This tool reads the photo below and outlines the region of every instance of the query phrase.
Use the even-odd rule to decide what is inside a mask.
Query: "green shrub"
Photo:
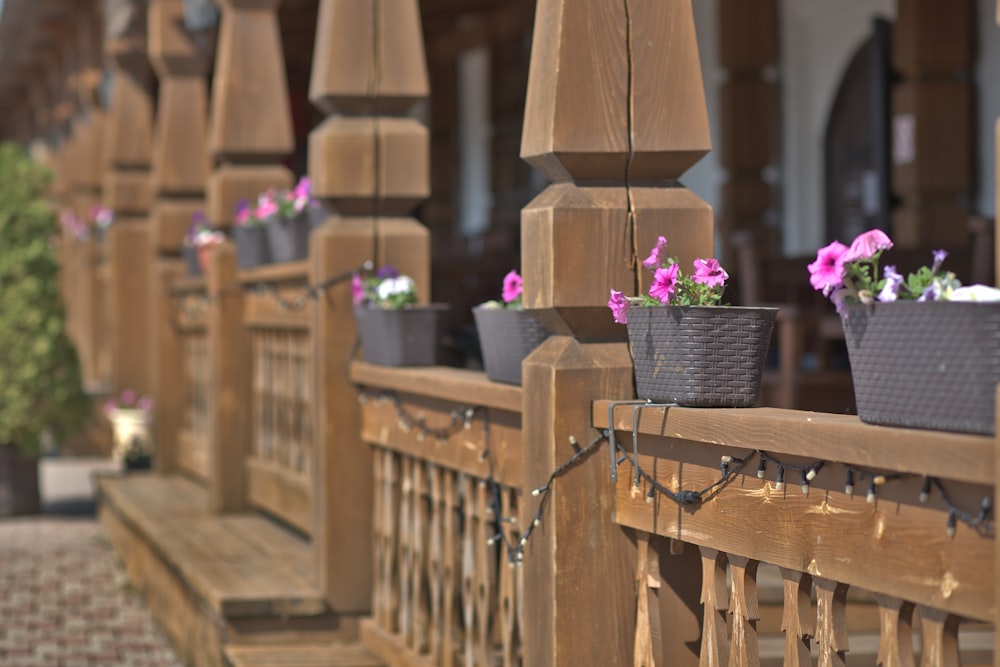
[[[8,143],[0,145],[0,444],[14,444],[27,453],[39,454],[42,434],[47,430],[59,439],[79,429],[87,415],[89,402],[83,391],[79,363],[75,350],[65,334],[63,305],[59,293],[56,251],[52,242],[59,232],[55,212],[44,197],[51,176],[46,169],[31,160],[19,145]]]

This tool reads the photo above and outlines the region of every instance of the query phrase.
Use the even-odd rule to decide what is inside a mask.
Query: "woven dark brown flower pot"
[[[635,372],[638,398],[695,407],[753,407],[759,402],[762,373],[778,309],[710,306],[664,306],[660,307],[632,307],[628,313],[628,331]]]
[[[450,308],[449,304],[430,304],[422,306],[413,306],[396,310],[387,310],[356,307],[355,314],[362,351],[362,357],[366,362],[391,366],[425,366],[438,364],[441,339],[444,327],[444,317]]]
[[[304,215],[300,215],[287,220],[276,217],[268,221],[264,228],[267,235],[271,260],[276,263],[300,260],[306,258],[308,254],[308,243],[310,228],[308,217]]]
[[[843,321],[858,412],[862,421],[875,424],[986,434],[995,433],[995,392],[1000,379],[1000,303],[904,302],[849,306],[848,318]]]
[[[487,377],[492,381],[518,385],[522,385],[522,361],[551,334],[548,329],[536,318],[527,311],[477,306],[473,310]]]
[[[233,231],[233,236],[237,252],[238,264],[240,268],[247,269],[266,264],[270,262],[269,244],[264,227],[234,226]]]

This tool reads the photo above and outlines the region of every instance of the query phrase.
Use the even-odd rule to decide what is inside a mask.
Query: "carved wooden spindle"
[[[880,667],[914,667],[915,663],[912,634],[912,619],[914,608],[913,604],[888,595],[876,593],[875,598],[879,608],[880,624],[880,639],[877,663]]]
[[[455,663],[460,640],[456,634],[455,609],[461,565],[457,558],[461,547],[458,526],[460,499],[458,474],[451,470],[445,472],[444,487],[444,551],[442,576],[443,584],[443,605],[442,614],[443,620],[441,654],[441,667],[452,667]]]
[[[441,467],[428,462],[430,514],[427,567],[429,607],[429,623],[428,650],[430,662],[440,664],[442,645],[442,628],[444,621],[442,614],[443,568],[444,536],[444,520],[447,509],[444,501],[443,474]]]
[[[385,551],[385,528],[383,519],[384,507],[384,464],[382,460],[382,449],[378,448],[373,458],[373,523],[372,527],[373,541],[374,578],[372,596],[372,616],[381,627],[387,627],[386,609],[384,587],[382,575],[386,556]]]
[[[401,461],[400,480],[401,478],[398,529],[398,551],[399,571],[398,575],[399,607],[398,621],[404,645],[411,646],[413,635],[413,625],[411,599],[414,543],[412,514],[414,503],[413,460],[410,456],[404,456]]]
[[[386,480],[383,508],[384,538],[385,559],[383,563],[383,584],[385,596],[384,600],[387,617],[386,630],[393,631],[399,629],[398,620],[398,611],[400,607],[400,597],[396,582],[396,572],[400,568],[397,543],[400,539],[398,522],[398,506],[403,502],[400,484],[401,473],[401,457],[387,450],[383,450],[384,476]]]
[[[475,601],[476,575],[475,543],[476,528],[479,518],[476,513],[473,489],[474,482],[467,476],[462,475],[461,486],[465,511],[465,522],[462,533],[461,552],[462,556],[461,571],[461,592],[465,666],[476,665],[475,639],[476,609]]]
[[[759,665],[759,654],[756,623],[760,618],[756,580],[759,562],[742,556],[728,555],[732,586],[729,612],[732,616],[732,624],[729,665],[733,667],[751,667]]]
[[[411,595],[413,635],[411,646],[416,653],[425,653],[428,648],[428,633],[429,617],[426,603],[427,593],[424,589],[424,583],[427,570],[426,545],[428,537],[427,528],[429,521],[429,499],[428,478],[425,461],[415,460],[413,469],[414,481],[414,491],[412,556],[413,560],[411,590]]]
[[[961,619],[945,611],[921,605],[917,607],[920,619],[921,637],[921,667],[958,667],[961,663],[959,651],[958,631]]]
[[[817,616],[816,639],[819,650],[819,667],[843,667],[846,663],[846,653],[848,649],[848,638],[846,626],[846,597],[849,586],[842,583],[822,578],[814,577],[817,602]]]
[[[812,577],[808,574],[780,567],[784,590],[782,630],[786,635],[784,664],[789,667],[807,667],[811,664],[810,651],[810,642],[815,633],[815,618],[812,612],[811,601]]]
[[[729,604],[729,597],[727,588],[727,555],[715,549],[700,546],[702,569],[702,579],[701,600],[704,610],[703,630],[699,664],[703,667],[717,667],[729,664],[730,648],[726,617]]]
[[[502,651],[501,660],[502,667],[515,667],[519,662],[516,641],[519,630],[517,623],[518,600],[517,595],[517,578],[521,569],[518,564],[510,562],[506,547],[501,544],[500,549],[499,578],[498,587],[499,620]],[[511,490],[504,488],[501,492],[501,510],[504,517],[514,517],[513,508],[513,495]],[[518,537],[516,531],[510,530],[513,534],[510,538],[511,543],[516,543]],[[515,525],[521,525],[519,520]]]
[[[656,639],[661,633],[657,592],[662,583],[659,572],[659,558],[657,549],[651,545],[649,533],[639,532],[637,546],[636,589],[637,603],[635,640],[633,652],[633,663],[635,667],[655,667],[657,651]]]
[[[554,182],[521,211],[521,236],[524,303],[557,332],[524,361],[523,389],[525,441],[548,445],[529,448],[525,463],[525,488],[539,487],[566,453],[562,449],[570,436],[582,436],[571,424],[588,421],[587,395],[631,395],[632,367],[626,345],[583,342],[593,338],[624,340],[627,332],[610,318],[606,307],[610,288],[635,294],[649,282],[638,262],[663,234],[682,263],[712,254],[714,221],[711,208],[684,187],[667,187],[711,148],[691,0],[622,3],[603,0],[538,0],[520,155]],[[563,667],[580,664],[613,664],[632,651],[634,607],[616,592],[634,587],[633,574],[619,564],[635,561],[634,547],[607,517],[612,512],[613,492],[606,484],[607,462],[594,457],[568,471],[550,497],[544,533],[533,536],[525,558],[525,663]],[[604,624],[604,635],[613,639],[598,645],[573,639],[580,625],[558,622],[572,615],[587,624]],[[602,580],[600,589],[575,585],[580,581]],[[664,648],[690,653],[688,646]],[[589,545],[602,544],[599,556]]]
[[[492,665],[490,630],[490,625],[494,610],[496,561],[494,548],[488,543],[493,533],[492,527],[493,518],[489,503],[489,493],[485,481],[477,480],[474,487],[476,511],[479,518],[475,533],[476,547],[475,574],[475,599],[477,623],[476,632],[476,643],[477,665]]]

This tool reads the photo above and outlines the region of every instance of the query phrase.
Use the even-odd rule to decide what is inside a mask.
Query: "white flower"
[[[382,281],[378,287],[377,292],[379,300],[387,300],[395,295],[402,294],[407,294],[415,291],[415,283],[413,279],[406,275],[395,278],[389,278]]]
[[[957,288],[953,290],[948,298],[952,301],[969,302],[993,302],[1000,301],[1000,289],[979,284]]]

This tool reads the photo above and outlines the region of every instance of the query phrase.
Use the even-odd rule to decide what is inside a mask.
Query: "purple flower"
[[[671,264],[669,267],[657,269],[654,274],[654,279],[649,290],[649,294],[664,304],[669,304],[671,296],[674,293],[677,281],[678,268],[678,264]]]
[[[831,291],[841,285],[845,274],[844,261],[848,248],[838,241],[834,241],[818,251],[816,260],[808,266],[811,284],[815,290],[822,290],[825,296],[829,296]]]
[[[885,233],[878,229],[873,229],[859,235],[852,243],[842,260],[844,262],[850,262],[860,260],[870,259],[882,250],[887,250],[893,248],[893,242]]]
[[[694,260],[694,266],[695,272],[692,278],[693,282],[704,284],[710,287],[715,287],[723,285],[728,278],[728,274],[720,265],[717,259],[710,258],[708,259],[698,259]]]
[[[360,305],[364,300],[365,296],[364,287],[362,279],[359,274],[354,274],[351,281],[352,296],[353,304],[356,305]]]
[[[649,270],[653,271],[660,266],[662,262],[661,257],[661,253],[667,248],[667,242],[664,236],[659,236],[656,244],[652,249],[649,256],[643,262],[643,266]]]
[[[136,407],[141,410],[148,412],[152,410],[154,406],[154,402],[153,399],[147,396],[143,396],[137,401]]]
[[[880,302],[893,302],[897,300],[899,290],[904,281],[903,276],[897,272],[895,266],[889,266],[884,267],[884,272],[885,284],[877,297]]]
[[[948,255],[947,251],[943,249],[933,250],[933,264],[931,270],[932,273],[937,273],[940,267]]]
[[[628,311],[631,305],[628,299],[620,292],[616,290],[610,290],[611,297],[608,302],[608,306],[612,311],[615,322],[621,324],[627,324],[628,320]]]
[[[834,290],[830,296],[831,299],[835,306],[836,311],[841,318],[848,319],[848,313],[846,299],[849,293],[849,288],[841,287]]]
[[[236,210],[235,223],[242,226],[247,224],[251,216],[250,206],[246,200],[241,200],[237,203]]]
[[[389,265],[385,265],[377,270],[375,276],[380,279],[396,278],[400,275],[398,271],[393,267]]]
[[[523,290],[523,282],[521,277],[516,271],[512,270],[505,276],[503,281],[502,296],[505,303],[510,303],[521,297]]]
[[[120,399],[120,403],[126,406],[130,406],[134,405],[137,397],[135,391],[131,389],[127,389],[122,392]]]
[[[307,176],[302,176],[293,190],[294,198],[309,198],[311,191],[311,179]]]
[[[930,284],[918,298],[917,301],[923,302],[930,301],[935,301],[939,299],[942,289],[942,285],[936,280]]]

